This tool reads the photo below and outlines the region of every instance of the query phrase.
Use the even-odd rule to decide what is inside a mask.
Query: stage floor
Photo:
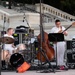
[[[54,75],[75,75],[75,69],[70,69],[66,71],[64,70],[55,70],[55,74],[54,72],[42,73],[39,72],[41,71],[34,70],[30,71],[32,70],[27,70],[27,71],[22,73],[18,73],[15,71],[7,71],[1,72],[1,75],[9,75],[7,74],[12,75],[44,75],[42,74],[47,75],[49,74]]]

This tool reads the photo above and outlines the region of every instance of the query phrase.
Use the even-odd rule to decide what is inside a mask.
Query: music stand
[[[49,33],[48,35],[48,39],[50,42],[59,42],[64,41],[64,34],[60,33]],[[57,43],[56,44],[56,68],[57,66]]]
[[[52,42],[57,42],[64,41],[64,34],[60,33],[49,33],[48,36],[48,40]]]

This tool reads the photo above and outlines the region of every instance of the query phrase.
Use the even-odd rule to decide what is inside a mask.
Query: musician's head
[[[55,23],[58,28],[61,24],[60,20],[57,19],[55,22]]]
[[[14,29],[12,28],[8,28],[7,30],[7,34],[12,35],[13,35],[14,31]]]

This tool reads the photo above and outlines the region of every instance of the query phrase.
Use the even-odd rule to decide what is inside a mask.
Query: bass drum
[[[11,55],[10,59],[10,63],[14,68],[18,68],[20,66],[24,63],[24,59],[22,55],[18,53],[15,53]]]

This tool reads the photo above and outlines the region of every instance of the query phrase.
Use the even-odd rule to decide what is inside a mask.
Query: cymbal
[[[7,44],[9,44],[14,43],[14,39],[10,37],[1,37],[0,40],[0,42]]]

